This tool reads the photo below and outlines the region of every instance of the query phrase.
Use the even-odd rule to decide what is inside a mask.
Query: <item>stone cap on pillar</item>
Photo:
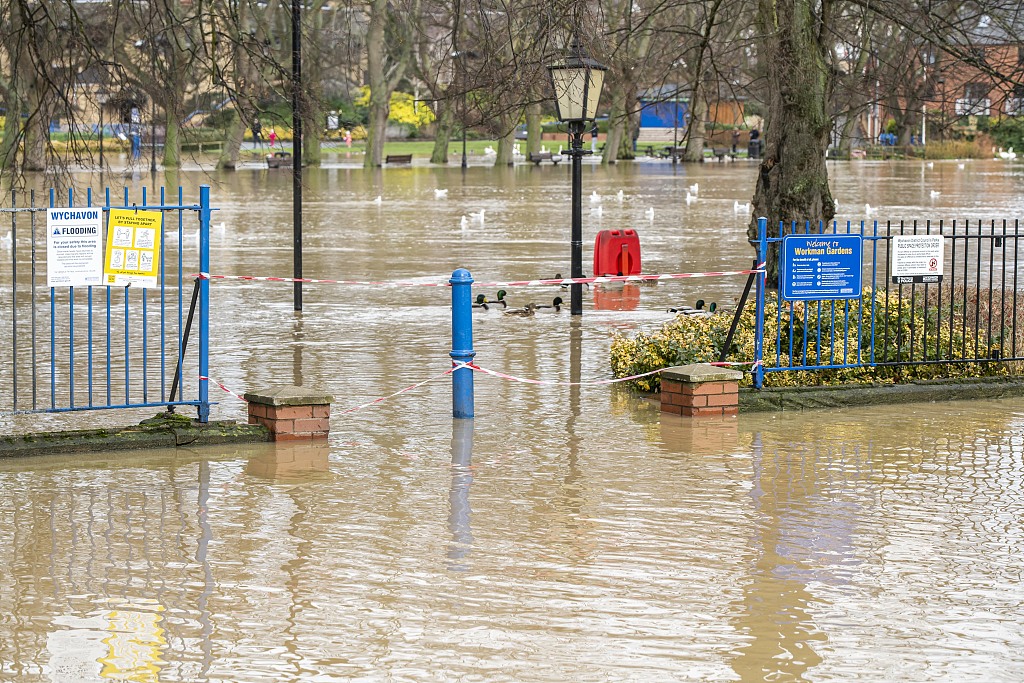
[[[662,379],[666,380],[689,383],[720,382],[737,382],[743,379],[743,373],[739,371],[706,364],[691,364],[664,369],[661,374]]]
[[[328,405],[333,403],[333,396],[317,389],[292,385],[273,388],[256,392],[248,392],[244,394],[245,400],[252,403],[274,406]]]

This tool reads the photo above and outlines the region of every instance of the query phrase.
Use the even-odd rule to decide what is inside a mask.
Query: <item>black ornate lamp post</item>
[[[600,96],[607,67],[590,58],[582,51],[577,38],[574,38],[565,61],[548,66],[556,99],[558,120],[569,124],[570,146],[568,153],[572,158],[572,213],[571,236],[571,278],[582,278],[582,156],[593,153],[583,148],[583,139],[586,129],[586,123],[595,119]],[[572,284],[570,290],[570,311],[572,315],[582,315],[582,284]]]

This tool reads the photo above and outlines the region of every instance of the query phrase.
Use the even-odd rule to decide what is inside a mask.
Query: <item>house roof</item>
[[[965,30],[964,35],[969,43],[975,45],[1019,45],[1024,46],[1024,5],[1014,3],[1010,6],[1003,8],[997,13],[980,14],[976,19],[972,17],[972,27]]]

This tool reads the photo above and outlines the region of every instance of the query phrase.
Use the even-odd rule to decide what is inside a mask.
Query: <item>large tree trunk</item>
[[[3,139],[0,143],[0,175],[11,173],[15,172],[17,161],[17,152],[20,139],[20,113],[22,109],[21,102],[12,83],[6,91],[4,101],[5,110],[7,114],[5,119]]]
[[[385,39],[388,5],[387,0],[372,0],[369,4],[369,18],[366,37],[367,77],[370,94],[368,108],[369,121],[367,129],[366,155],[364,159],[364,167],[380,167],[382,163],[387,122],[390,114],[390,96],[403,77],[412,57],[407,45],[404,51],[401,46],[392,46],[391,53]],[[385,59],[390,56],[391,62],[389,73],[386,68]]]
[[[539,153],[542,145],[542,127],[541,123],[542,115],[542,110],[540,102],[535,101],[527,106],[526,113],[527,137],[525,154],[528,158],[530,154]]]
[[[181,130],[179,117],[173,106],[168,106],[165,110],[165,140],[163,160],[163,164],[164,168],[180,168],[181,164]]]
[[[706,140],[705,133],[705,123],[708,113],[707,97],[703,79],[698,76],[694,79],[689,111],[690,115],[687,125],[685,150],[683,156],[683,161],[704,163],[704,152]]]
[[[228,130],[225,143],[218,160],[217,169],[224,169],[233,170],[237,168],[240,153],[240,149],[246,129],[246,124],[236,109],[233,112],[231,121]]]
[[[448,164],[448,152],[454,121],[454,117],[452,109],[452,102],[445,98],[436,101],[436,112],[435,137],[430,162],[436,164]]]
[[[515,139],[514,133],[515,129],[513,125],[507,132],[498,138],[498,143],[497,152],[494,166],[510,166],[514,165],[513,147],[514,147]]]
[[[818,5],[814,0],[759,0],[757,23],[763,39],[759,59],[766,67],[766,89],[768,95],[763,142],[765,146],[753,202],[753,214],[747,236],[757,240],[757,217],[767,217],[769,236],[778,236],[779,221],[829,221],[835,216],[835,205],[830,193],[825,155],[831,128],[831,120],[826,109],[832,93],[833,79],[828,62],[828,46],[833,38],[830,14],[833,10],[828,0],[821,5],[823,17],[814,13]],[[772,285],[778,281],[777,249],[769,253],[767,282]]]
[[[49,132],[50,106],[48,106],[48,89],[45,84],[37,82],[34,87],[30,89],[28,100],[29,106],[29,115],[25,124],[24,139],[24,162],[23,166],[25,171],[47,171],[47,154],[49,139]]]
[[[611,104],[609,112],[609,123],[604,152],[602,156],[601,163],[605,165],[616,163],[618,159],[622,140],[628,137],[629,119],[626,109],[627,98],[624,87],[615,84],[611,91]]]
[[[320,107],[315,107],[316,111],[308,111],[303,118],[303,166],[319,167],[322,162],[322,132],[326,125],[326,114],[319,111]]]

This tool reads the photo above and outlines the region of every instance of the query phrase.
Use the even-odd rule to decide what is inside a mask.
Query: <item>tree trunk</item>
[[[3,139],[0,143],[0,175],[8,174],[15,172],[17,161],[17,152],[21,134],[20,127],[20,113],[22,109],[20,98],[16,94],[13,82],[5,92],[4,104],[7,114],[5,119]]]
[[[325,114],[319,111],[319,106],[316,111],[309,111],[303,118],[303,166],[318,167],[322,164],[322,132],[326,125]]]
[[[542,143],[542,127],[541,123],[542,111],[540,102],[535,101],[528,105],[526,111],[527,138],[526,143],[526,157],[530,154],[539,153]]]
[[[603,165],[615,164],[618,160],[621,144],[624,138],[631,137],[626,135],[629,125],[629,118],[625,108],[626,98],[625,90],[622,86],[614,85],[611,91],[611,104],[609,112],[609,123],[604,152],[601,161]]]
[[[705,135],[705,122],[707,118],[708,108],[703,79],[699,76],[694,79],[689,111],[690,115],[686,132],[686,143],[683,158],[685,162],[704,163]]]
[[[757,23],[763,39],[759,58],[766,66],[766,92],[768,96],[763,137],[764,152],[753,200],[753,214],[747,236],[757,240],[757,217],[768,217],[768,236],[778,236],[779,221],[829,221],[835,216],[835,205],[830,193],[825,157],[831,128],[831,120],[826,109],[832,94],[833,78],[827,59],[832,34],[830,2],[822,5],[825,16],[815,15],[815,0],[759,0]],[[769,252],[767,282],[774,287],[778,276],[777,248]]]
[[[222,169],[233,170],[237,168],[240,153],[240,149],[246,129],[246,125],[236,108],[233,112],[231,121],[229,125],[224,146],[222,150],[218,161],[217,168]]]
[[[164,168],[180,168],[181,164],[181,151],[180,128],[179,118],[173,106],[168,106],[165,110],[165,140],[163,160],[162,161]]]
[[[47,151],[49,139],[49,118],[50,108],[47,103],[49,90],[45,84],[37,82],[29,92],[28,98],[29,110],[28,118],[25,123],[23,165],[24,171],[47,171]]]
[[[434,164],[448,164],[448,152],[454,121],[454,117],[452,109],[452,104],[446,97],[437,101],[435,136],[430,162]]]
[[[510,166],[514,165],[513,149],[515,141],[515,128],[511,127],[508,132],[498,138],[498,142],[497,153],[494,165],[497,167],[502,166]]]

